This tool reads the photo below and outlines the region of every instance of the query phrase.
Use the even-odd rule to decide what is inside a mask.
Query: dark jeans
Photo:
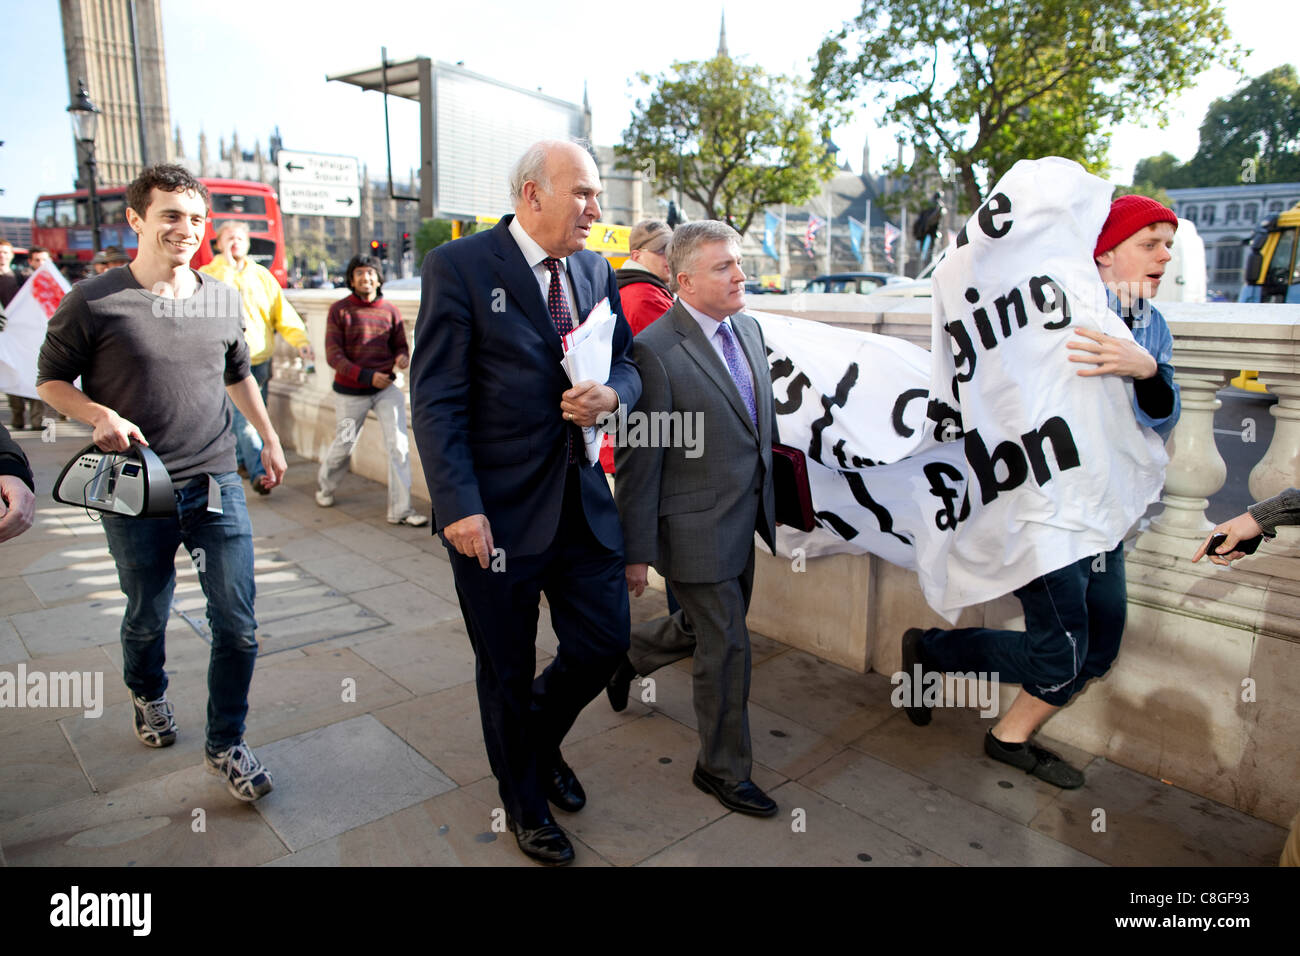
[[[211,632],[211,651],[208,673],[207,744],[211,751],[223,750],[242,739],[248,707],[247,697],[257,654],[252,536],[242,486],[234,471],[215,476],[221,486],[223,515],[207,511],[208,476],[201,476],[180,485],[175,491],[178,515],[163,518],[136,518],[105,514],[102,521],[127,605],[121,628],[125,682],[133,693],[150,701],[162,696],[167,686],[164,637],[173,599],[176,548],[182,543],[199,570],[199,579],[207,601],[207,615]]]
[[[527,827],[550,812],[541,777],[559,754],[561,742],[584,707],[600,693],[628,650],[629,606],[622,550],[608,551],[591,532],[581,503],[576,468],[569,468],[557,536],[542,554],[523,556],[505,554],[505,569],[494,571],[448,547],[460,605],[476,658],[477,688],[485,745],[506,811]],[[536,679],[536,633],[541,592],[547,595],[553,629],[559,645],[554,659]]]
[[[233,415],[233,430],[236,440],[236,453],[238,463],[246,469],[251,482],[266,473],[261,461],[261,454],[263,443],[257,432],[237,408],[232,407]],[[251,366],[250,373],[259,387],[264,405],[267,401],[268,384],[271,373],[271,360],[257,365]]]
[[[928,668],[948,672],[982,672],[1002,682],[1021,684],[1028,693],[1054,706],[1062,706],[1092,678],[1104,675],[1117,655],[1124,628],[1126,613],[1126,590],[1122,544],[1107,553],[1089,557],[1037,578],[1014,592],[1025,610],[1026,631],[973,628],[927,631],[919,645],[923,662]]]

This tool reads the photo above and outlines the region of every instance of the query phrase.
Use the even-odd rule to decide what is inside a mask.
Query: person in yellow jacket
[[[280,285],[268,270],[249,258],[250,239],[248,225],[232,220],[221,224],[215,238],[218,255],[200,271],[234,287],[240,291],[245,317],[245,337],[249,346],[251,370],[266,405],[275,335],[277,331],[309,362],[314,361],[314,353],[301,318],[284,296]],[[261,439],[249,422],[235,408],[234,423],[238,462],[246,471],[254,491],[263,495],[269,494],[271,487],[261,463]]]

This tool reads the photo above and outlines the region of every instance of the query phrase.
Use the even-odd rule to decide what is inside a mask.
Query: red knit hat
[[[1161,222],[1167,222],[1178,228],[1178,219],[1173,211],[1157,201],[1140,195],[1131,194],[1117,198],[1113,202],[1094,249],[1094,259],[1111,250],[1145,227]]]

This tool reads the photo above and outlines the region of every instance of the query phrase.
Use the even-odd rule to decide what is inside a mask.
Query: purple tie
[[[724,358],[731,376],[744,402],[757,431],[758,424],[755,397],[750,379],[746,372],[747,364],[737,345],[728,323],[722,322],[716,334],[721,343]]]
[[[563,280],[559,266],[559,259],[552,257],[547,257],[542,261],[550,273],[547,302],[548,312],[561,339],[573,330],[572,316],[563,288]],[[578,458],[574,434],[575,427],[566,429],[567,451],[567,462],[571,465],[577,463]]]

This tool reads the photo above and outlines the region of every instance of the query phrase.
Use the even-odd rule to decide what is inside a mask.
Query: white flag
[[[28,279],[5,309],[7,318],[4,331],[0,333],[0,392],[31,398],[38,398],[36,390],[37,358],[46,333],[48,321],[71,286],[53,263],[47,260]]]

